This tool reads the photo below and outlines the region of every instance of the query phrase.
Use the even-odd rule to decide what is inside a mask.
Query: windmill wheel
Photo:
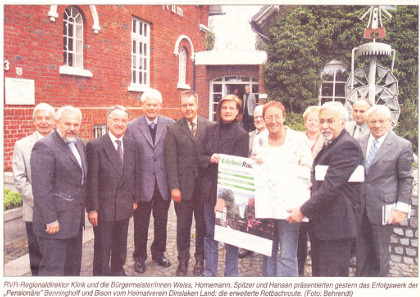
[[[391,125],[393,129],[397,124],[400,113],[400,107],[398,101],[398,81],[389,69],[379,65],[376,66],[375,87],[375,100],[374,105],[386,105],[391,111],[393,121]],[[353,107],[353,103],[362,97],[369,98],[369,84],[368,80],[369,74],[369,66],[362,66],[354,72],[354,82],[353,89],[351,89],[351,77],[347,80],[346,87],[346,93],[347,95],[345,105],[351,118]]]

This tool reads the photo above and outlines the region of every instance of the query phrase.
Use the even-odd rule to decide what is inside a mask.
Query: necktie
[[[151,137],[154,144],[155,142],[156,134],[156,130],[157,124],[153,122],[152,121],[149,125],[149,130],[151,134]]]
[[[123,150],[122,152],[121,140],[115,140],[115,141],[117,144],[117,152],[121,162],[121,165],[125,164],[124,163]]]
[[[197,135],[196,134],[196,126],[194,122],[191,122],[191,131],[193,136]]]
[[[365,162],[365,169],[367,173],[368,171],[368,170],[372,162],[373,161],[378,149],[378,143],[379,143],[377,139],[375,139],[371,147],[368,155]]]
[[[84,173],[81,159],[80,155],[75,145],[75,142],[70,142],[69,141],[68,146],[72,152],[74,156],[75,156],[82,171],[82,185],[83,183],[84,177]]]

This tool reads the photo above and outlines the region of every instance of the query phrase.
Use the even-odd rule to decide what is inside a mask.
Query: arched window
[[[63,60],[65,65],[72,67],[83,68],[83,18],[81,13],[75,6],[70,6],[65,9],[63,20]]]
[[[322,80],[323,80],[320,89],[320,97],[319,95],[321,105],[326,102],[331,101],[339,101],[344,105],[346,97],[345,94],[345,86],[347,79],[346,70],[343,62],[335,60],[333,60],[326,64],[321,74]]]
[[[187,84],[186,82],[187,74],[187,55],[188,55],[187,51],[185,47],[183,47],[180,49],[179,56],[179,75],[178,88],[185,88],[189,89],[190,88]]]

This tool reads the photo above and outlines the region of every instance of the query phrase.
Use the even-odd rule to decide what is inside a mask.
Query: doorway
[[[209,119],[215,121],[217,120],[215,115],[216,109],[218,103],[222,97],[228,94],[235,94],[235,90],[237,90],[237,95],[242,101],[245,90],[245,86],[250,85],[251,92],[254,93],[258,100],[259,87],[258,84],[258,79],[247,76],[237,75],[228,75],[219,77],[210,80],[209,109]]]

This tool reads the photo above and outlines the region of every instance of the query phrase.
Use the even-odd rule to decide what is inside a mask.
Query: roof
[[[210,51],[205,51],[196,53],[195,58],[195,64],[198,65],[260,65],[264,63],[267,59],[267,55],[265,51],[250,50],[232,49],[215,49]]]
[[[209,14],[210,16],[217,15],[221,15],[225,14],[222,9],[221,5],[209,5]]]
[[[271,23],[272,18],[277,15],[279,11],[279,7],[275,5],[265,5],[252,17],[250,23],[252,30],[258,34],[264,41],[268,41],[268,30]]]

